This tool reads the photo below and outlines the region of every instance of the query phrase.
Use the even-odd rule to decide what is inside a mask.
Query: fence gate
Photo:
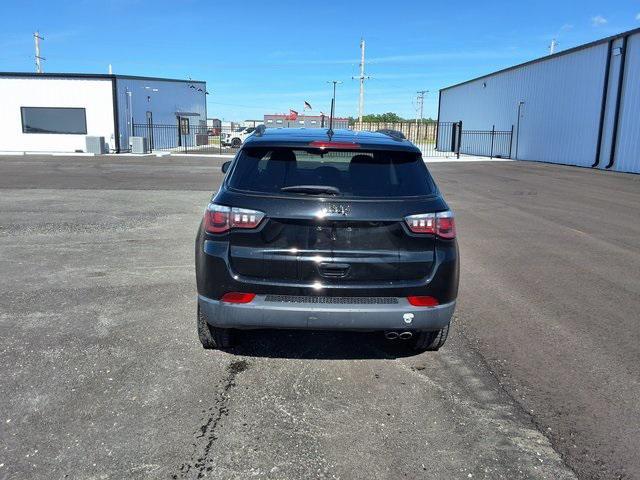
[[[478,156],[484,156],[492,158],[511,158],[513,131],[513,126],[508,130],[496,130],[494,125],[491,130],[465,130],[461,128],[459,153]]]

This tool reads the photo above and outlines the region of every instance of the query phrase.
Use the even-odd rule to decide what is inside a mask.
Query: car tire
[[[444,345],[447,339],[450,327],[450,323],[441,329],[436,331],[426,331],[418,332],[413,343],[413,349],[417,351],[437,351]]]
[[[200,341],[204,349],[225,349],[230,348],[233,344],[232,333],[230,329],[214,327],[208,324],[205,316],[198,305],[197,323],[198,333]]]
[[[232,147],[237,148],[238,148],[241,146],[242,142],[240,138],[233,138],[231,143]]]

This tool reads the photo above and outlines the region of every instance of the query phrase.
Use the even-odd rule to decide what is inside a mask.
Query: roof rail
[[[381,133],[391,137],[395,139],[403,140],[407,138],[406,137],[401,131],[390,129],[379,129],[375,131],[377,132],[375,133]]]
[[[266,128],[264,124],[261,124],[256,127],[253,133],[256,136],[262,136],[265,132]]]

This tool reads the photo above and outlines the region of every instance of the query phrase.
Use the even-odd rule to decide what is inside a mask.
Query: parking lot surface
[[[0,433],[0,479],[45,478],[451,478],[639,478],[640,412],[638,299],[640,295],[639,225],[640,177],[529,163],[440,163],[429,166],[457,215],[462,260],[461,289],[452,337],[442,351],[416,355],[373,334],[318,332],[253,332],[243,335],[241,345],[230,353],[203,351],[195,332],[194,238],[205,204],[220,181],[222,159],[196,157],[72,157],[20,156],[0,158]]]

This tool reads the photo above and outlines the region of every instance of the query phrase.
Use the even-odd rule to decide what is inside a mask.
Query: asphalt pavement
[[[457,216],[462,262],[460,297],[451,338],[441,351],[416,355],[373,334],[279,331],[246,333],[237,349],[227,353],[201,350],[195,330],[195,285],[193,259],[195,233],[208,198],[220,182],[222,160],[209,157],[57,157],[36,155],[0,157],[0,428],[0,479],[47,478],[261,478],[272,479],[469,478],[504,479],[640,478],[638,380],[640,269],[640,177],[526,162],[440,163],[429,166]]]

